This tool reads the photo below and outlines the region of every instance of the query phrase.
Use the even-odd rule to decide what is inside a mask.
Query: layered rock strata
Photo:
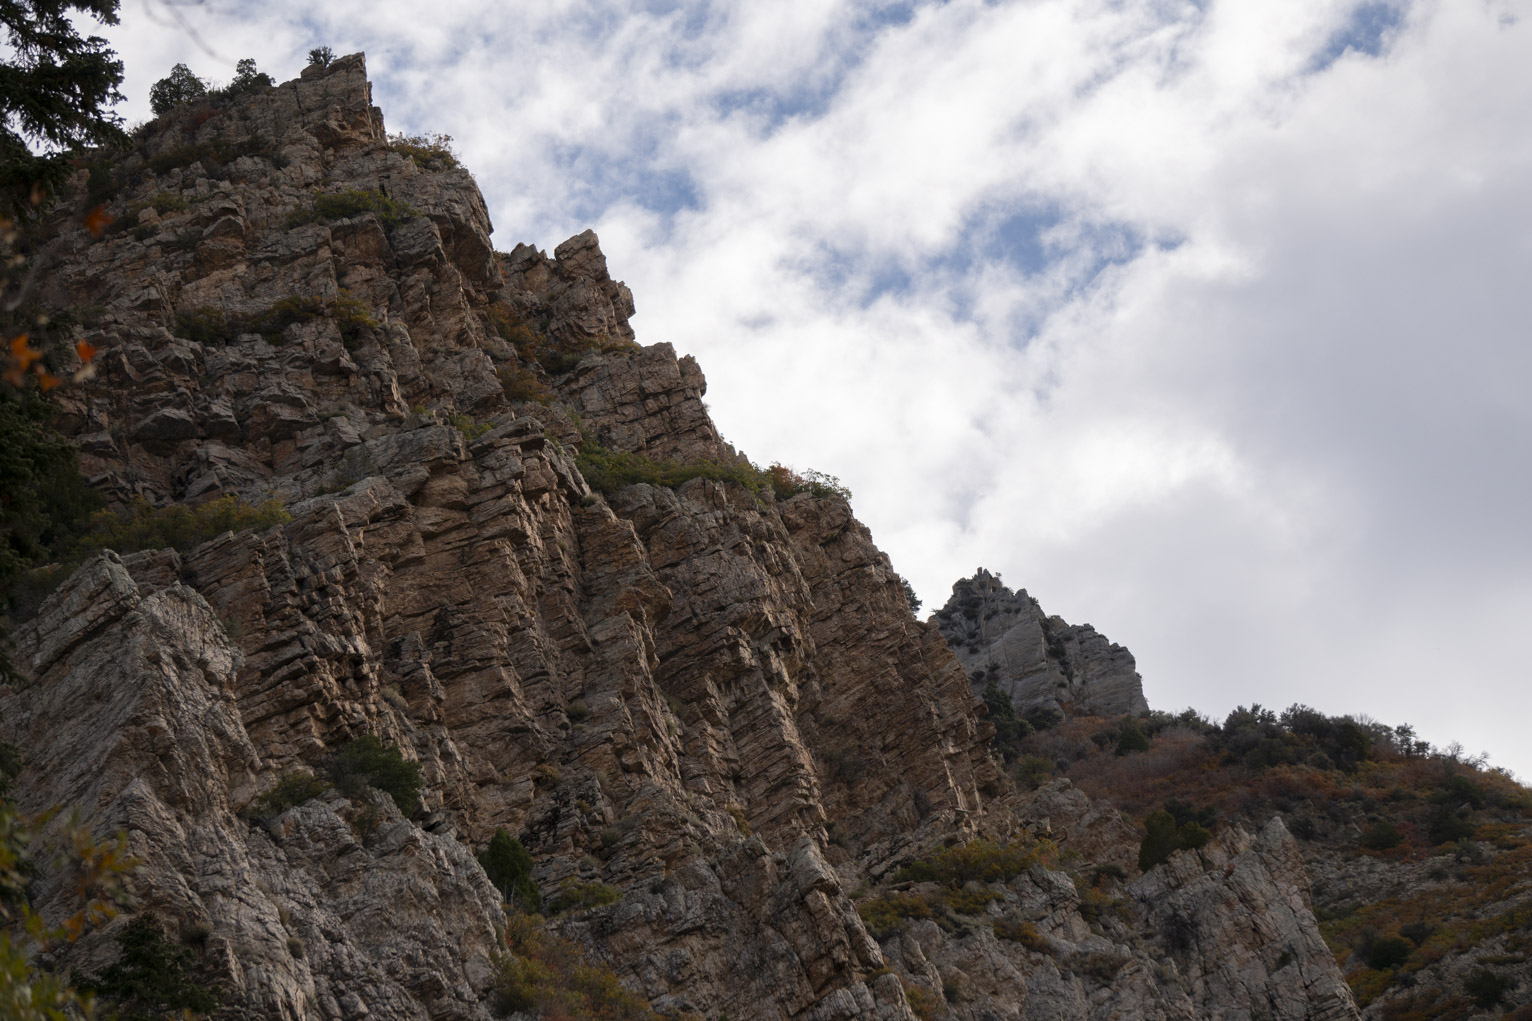
[[[15,795],[25,808],[68,803],[97,831],[124,830],[144,863],[133,878],[140,906],[210,927],[204,964],[226,991],[222,1017],[487,1017],[504,914],[472,852],[503,826],[528,847],[544,890],[601,882],[621,898],[555,920],[659,1008],[734,1018],[911,1018],[905,984],[930,978],[913,950],[871,939],[851,895],[914,855],[980,835],[1003,839],[1044,828],[1089,849],[1103,816],[1060,807],[1046,820],[1000,776],[964,670],[937,629],[912,619],[897,575],[841,497],[806,492],[786,497],[712,479],[593,492],[578,467],[581,442],[654,459],[741,463],[707,418],[701,369],[666,345],[632,345],[632,294],[610,276],[593,233],[555,249],[494,252],[483,202],[466,172],[424,169],[390,147],[358,55],[211,112],[182,110],[158,121],[116,169],[115,211],[136,221],[97,240],[65,217],[45,252],[49,298],[58,307],[91,305],[98,379],[67,394],[63,419],[96,486],[118,501],[281,500],[290,520],[268,528],[225,533],[186,550],[100,555],[76,572],[17,634],[21,683],[0,690],[3,733],[27,758]],[[981,980],[988,1016],[1094,1018],[1131,1001],[1074,985],[1076,949],[1100,937],[1071,904],[1066,873],[1038,869],[1027,897],[1076,948],[1046,961],[1016,957]],[[382,737],[423,766],[422,810],[405,820],[388,799],[318,798],[257,823],[248,810],[280,778],[364,734]],[[1309,947],[1313,921],[1287,876],[1280,839],[1258,841],[1185,862],[1144,889],[1146,903],[1180,896],[1213,906],[1221,868],[1236,878],[1218,912],[1244,898],[1256,918]],[[1253,948],[1233,974],[1198,956],[1173,976],[1140,953],[1142,998],[1169,1016],[1240,1016],[1257,993],[1284,1003],[1331,1003],[1308,988],[1324,968],[1273,970]],[[87,970],[110,958],[116,922],[55,963]],[[522,342],[528,336],[578,357],[552,374]],[[316,215],[318,195],[351,196],[347,214]],[[40,881],[45,906],[64,897],[66,875]],[[1134,945],[1152,904],[1116,934]]]
[[[1147,712],[1148,706],[1131,652],[1105,638],[1090,625],[1070,625],[1059,617],[1046,615],[1038,602],[1023,589],[1013,592],[995,575],[981,568],[973,577],[956,582],[949,600],[932,618],[964,668],[977,694],[992,684],[1008,697],[1020,716],[1044,712],[1059,713],[1064,706],[1105,716]]]

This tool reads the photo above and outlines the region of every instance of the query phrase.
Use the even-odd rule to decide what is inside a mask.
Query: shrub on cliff
[[[584,949],[572,941],[552,934],[537,916],[517,915],[507,918],[505,938],[506,952],[499,957],[491,990],[495,1014],[502,1017],[518,1012],[551,1018],[567,1018],[574,1021],[657,1021],[659,1017],[641,997],[623,987],[609,968],[586,960]]]
[[[225,532],[265,528],[289,522],[292,518],[278,500],[270,500],[257,505],[247,504],[231,495],[200,504],[175,504],[156,508],[139,496],[121,508],[96,511],[88,520],[86,529],[76,542],[73,551],[77,558],[108,548],[121,554],[166,547],[184,551]]]
[[[577,459],[577,466],[589,485],[601,492],[611,494],[628,485],[645,484],[675,488],[693,479],[700,478],[740,485],[759,496],[771,492],[780,500],[805,492],[821,497],[833,495],[849,501],[851,493],[834,477],[811,471],[801,475],[777,463],[764,470],[744,460],[730,462],[710,461],[683,462],[653,459],[641,454],[611,449],[589,440],[581,444]]]
[[[387,793],[406,817],[412,814],[417,804],[422,784],[420,763],[405,759],[397,746],[385,744],[376,736],[366,735],[352,741],[327,758],[324,765],[325,774],[343,794],[353,798],[360,795],[366,787],[372,787]]]
[[[1211,832],[1198,821],[1190,820],[1178,824],[1176,817],[1169,811],[1162,809],[1150,814],[1146,821],[1146,835],[1141,843],[1138,864],[1140,870],[1146,871],[1168,860],[1175,851],[1196,849],[1205,845],[1211,839]]]
[[[291,808],[323,795],[331,788],[329,783],[305,771],[290,771],[282,775],[275,786],[257,799],[253,804],[256,813],[264,817],[273,817]]]
[[[364,329],[375,328],[379,325],[367,305],[343,288],[332,298],[308,295],[293,295],[280,299],[264,309],[249,313],[230,313],[214,306],[199,306],[178,311],[173,326],[173,335],[204,345],[227,344],[244,334],[259,334],[269,343],[281,345],[287,326],[320,319],[334,321],[345,345],[350,349],[361,336]]]
[[[218,1005],[221,996],[192,974],[195,956],[189,948],[167,941],[157,919],[146,913],[137,918],[115,937],[120,950],[119,960],[101,972],[82,981],[80,987],[94,992],[119,1008],[116,1017],[123,1021],[160,1021],[167,1013],[184,1011],[207,1013]]]
[[[28,567],[50,558],[70,541],[74,532],[102,502],[79,475],[75,447],[49,423],[56,410],[50,400],[30,390],[10,395],[0,393],[0,493],[6,494],[0,504],[0,593],[5,593]]]
[[[295,210],[287,217],[286,226],[290,228],[316,222],[331,222],[369,213],[375,214],[385,230],[392,230],[406,219],[419,215],[417,210],[374,189],[352,189],[344,191],[316,195],[308,207]]]
[[[398,133],[389,136],[389,149],[408,158],[422,169],[440,171],[459,168],[461,164],[456,154],[451,148],[452,136],[444,134],[419,134],[413,135]]]
[[[478,855],[478,859],[490,880],[501,893],[502,899],[507,903],[514,903],[524,911],[534,913],[541,909],[541,893],[531,875],[532,859],[521,843],[510,835],[504,828],[499,828],[485,850]]]
[[[1051,842],[1044,840],[1029,844],[1014,842],[999,844],[982,839],[972,841],[962,846],[942,849],[928,859],[918,860],[903,867],[894,875],[894,881],[937,882],[958,888],[968,882],[1003,882],[1015,877],[1035,864],[1045,864],[1053,859],[1055,850]]]
[[[1387,850],[1397,846],[1404,840],[1403,836],[1394,824],[1386,820],[1380,820],[1369,827],[1362,835],[1359,840],[1359,845],[1364,848],[1377,851]]]
[[[557,914],[615,903],[621,898],[621,891],[609,885],[599,882],[584,882],[569,880],[560,887],[559,892],[547,903],[549,914]]]

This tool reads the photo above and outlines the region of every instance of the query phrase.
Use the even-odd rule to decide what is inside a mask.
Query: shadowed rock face
[[[976,694],[992,683],[1007,696],[1020,714],[1069,706],[1106,716],[1145,712],[1148,708],[1134,660],[1128,650],[1107,640],[1089,625],[1069,625],[1057,616],[1045,616],[1038,601],[1023,590],[1011,591],[997,577],[981,568],[973,577],[955,582],[951,598],[933,619],[967,673]]]
[[[711,480],[593,493],[575,463],[582,434],[613,449],[673,460],[736,461],[706,415],[702,371],[667,345],[627,346],[633,303],[588,231],[545,255],[527,247],[495,254],[481,196],[464,171],[426,171],[390,149],[358,55],[202,118],[177,110],[119,163],[118,211],[173,193],[179,200],[98,241],[64,218],[47,252],[51,301],[99,307],[86,338],[100,349],[97,380],[66,395],[65,418],[88,474],[113,498],[282,500],[290,522],[219,536],[182,552],[106,553],[80,568],[16,634],[22,684],[0,689],[0,730],[27,758],[15,795],[25,808],[73,804],[98,831],[123,829],[144,862],[134,880],[143,906],[212,928],[202,966],[224,986],[229,1018],[486,1018],[502,908],[471,852],[504,826],[529,848],[543,889],[597,880],[621,891],[620,901],[556,919],[658,1007],[736,1018],[911,1019],[904,983],[944,983],[868,935],[849,892],[943,843],[1047,830],[1064,843],[1121,848],[1134,837],[1115,814],[1061,788],[1046,802],[1008,790],[962,668],[937,629],[912,619],[897,575],[842,498],[803,493],[784,499]],[[957,1017],[1097,1017],[1093,988],[1071,962],[1081,946],[1138,944],[1147,913],[1110,936],[1082,921],[1069,876],[1037,867],[1027,902],[1058,922],[1060,959],[1014,955],[985,980],[990,1013],[953,1001]],[[408,820],[382,795],[355,804],[327,795],[257,825],[241,814],[280,777],[367,733],[396,744],[423,767],[422,811]],[[1143,1016],[1196,1016],[1202,1003],[1242,1002],[1229,983],[1308,1002],[1294,971],[1269,970],[1254,945],[1237,977],[1198,964],[1202,993],[1143,964]],[[288,323],[279,335],[178,336],[173,326],[193,309],[249,316],[293,297],[355,300],[367,314],[344,329],[333,312]],[[553,377],[491,328],[506,311],[562,344],[600,348]],[[319,192],[380,191],[409,209],[391,223],[372,213],[296,224]],[[259,153],[153,170],[150,156],[260,134]],[[93,970],[113,955],[110,929],[86,937],[62,963]],[[500,380],[508,371],[536,376],[548,402],[511,401]],[[1308,940],[1314,922],[1292,893],[1274,927]],[[1191,856],[1166,889],[1216,875],[1222,860]],[[43,904],[63,903],[66,874],[39,880]],[[1269,871],[1281,850],[1240,850]],[[1206,898],[1210,919],[1246,909]]]

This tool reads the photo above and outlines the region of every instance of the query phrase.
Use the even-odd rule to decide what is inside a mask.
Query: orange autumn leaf
[[[59,386],[63,380],[44,370],[39,369],[38,374],[40,386],[42,390],[47,391]]]
[[[93,236],[100,237],[106,227],[115,222],[116,218],[107,213],[104,205],[97,205],[85,216],[85,224]]]
[[[82,362],[89,364],[94,358],[98,349],[93,345],[86,341],[82,340],[75,345],[75,349]]]
[[[35,361],[42,357],[40,352],[28,345],[29,335],[22,332],[10,341],[10,348],[12,357],[23,371]]]

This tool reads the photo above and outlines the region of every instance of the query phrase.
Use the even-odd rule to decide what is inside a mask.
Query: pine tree
[[[5,0],[0,3],[0,15],[11,50],[0,63],[0,214],[14,219],[34,209],[61,184],[68,171],[67,151],[89,145],[108,144],[122,140],[121,119],[107,108],[123,98],[118,90],[123,78],[123,65],[102,37],[80,37],[71,18],[71,11],[92,16],[102,24],[117,24],[118,0]]]

